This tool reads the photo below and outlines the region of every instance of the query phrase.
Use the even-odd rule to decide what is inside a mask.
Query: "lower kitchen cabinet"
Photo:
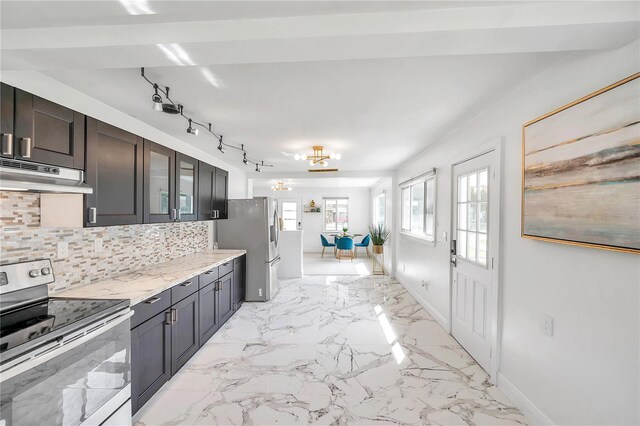
[[[210,338],[211,338],[220,327],[217,305],[218,287],[218,282],[215,281],[208,284],[199,290],[200,328],[200,340],[199,345],[201,346]]]
[[[246,276],[246,256],[244,255],[235,259],[234,258],[233,285],[233,295],[234,311],[238,309],[242,304],[244,300],[245,296]]]
[[[218,312],[220,327],[234,314],[233,287],[233,272],[231,272],[219,279],[218,300]]]
[[[131,335],[132,391],[132,410],[134,414],[190,359],[205,342],[213,336],[226,321],[230,319],[244,299],[245,268],[246,266],[245,255],[212,269],[177,285],[134,306]]]
[[[171,338],[171,369],[173,375],[197,352],[199,346],[199,314],[198,291],[173,305],[171,312],[172,317]]]
[[[136,412],[171,378],[171,324],[170,309],[154,316],[145,322],[131,330],[132,395],[132,413]]]

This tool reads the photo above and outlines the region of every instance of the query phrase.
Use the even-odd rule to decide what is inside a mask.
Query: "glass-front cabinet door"
[[[175,203],[178,214],[179,220],[184,221],[192,221],[197,219],[197,201],[198,175],[198,161],[181,153],[176,153],[176,198]]]
[[[145,139],[144,144],[144,214],[146,223],[162,222],[166,222],[178,220],[179,215],[175,203],[175,151]]]

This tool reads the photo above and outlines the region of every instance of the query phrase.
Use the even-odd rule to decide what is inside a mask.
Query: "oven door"
[[[94,324],[86,329],[73,340],[48,350],[40,349],[41,355],[5,369],[0,374],[0,425],[99,425],[130,399],[131,366],[130,361],[130,321],[131,311],[105,322],[99,328]]]

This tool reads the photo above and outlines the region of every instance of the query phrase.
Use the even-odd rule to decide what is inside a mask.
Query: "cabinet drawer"
[[[218,279],[219,276],[218,271],[218,267],[215,267],[199,275],[198,279],[199,281],[199,289],[201,289],[214,282]]]
[[[171,300],[172,304],[176,303],[188,296],[194,293],[198,290],[198,277],[193,277],[171,288]]]
[[[146,321],[161,312],[171,307],[171,290],[165,290],[165,291],[141,302],[133,306],[134,314],[131,321],[131,327],[132,329]]]
[[[218,266],[219,275],[217,276],[221,277],[233,271],[233,261],[229,261],[222,264]]]

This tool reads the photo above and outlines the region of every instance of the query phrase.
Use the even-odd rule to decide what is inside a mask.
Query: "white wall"
[[[640,65],[640,41],[614,51],[577,53],[539,75],[465,123],[399,169],[397,180],[401,181],[432,167],[438,168],[437,235],[450,230],[451,164],[479,151],[479,145],[497,137],[503,137],[503,202],[501,211],[502,263],[501,307],[502,313],[501,373],[545,415],[557,424],[640,424],[640,260],[635,255],[535,241],[520,238],[521,163],[521,127],[523,123],[639,71]],[[449,284],[448,243],[440,241],[433,247],[414,242],[401,236],[397,248],[397,276],[425,299],[445,322],[449,316]],[[555,318],[553,338],[542,335],[542,314],[547,314]],[[429,280],[427,288],[420,286],[421,279]]]
[[[334,197],[349,197],[349,231],[357,233],[366,234],[371,221],[371,209],[370,188],[364,188],[351,189],[345,188],[297,188],[291,191],[274,191],[269,188],[261,187],[254,187],[253,196],[267,196],[282,199],[300,199],[303,205],[309,204],[311,200],[315,201],[317,206],[324,210],[322,204],[323,198]],[[320,235],[323,231],[323,213],[306,213],[302,212],[302,226],[304,233],[303,250],[307,252],[317,252],[322,250]],[[355,238],[358,243],[360,238]]]
[[[247,194],[247,177],[245,172],[239,168],[219,159],[214,155],[197,148],[186,142],[161,131],[139,120],[58,81],[35,71],[3,71],[2,76],[2,81],[9,84],[103,121],[160,144],[229,171],[229,198],[245,198]]]
[[[385,196],[385,225],[391,232],[394,228],[394,222],[395,218],[393,214],[394,193],[393,190],[392,178],[387,178],[382,180],[372,188],[370,193],[371,199],[370,198],[371,219],[373,222],[373,201],[374,197],[384,192]],[[394,236],[393,233],[385,245],[385,254],[384,265],[386,273],[392,276],[394,275],[394,262],[393,262],[395,246]]]

